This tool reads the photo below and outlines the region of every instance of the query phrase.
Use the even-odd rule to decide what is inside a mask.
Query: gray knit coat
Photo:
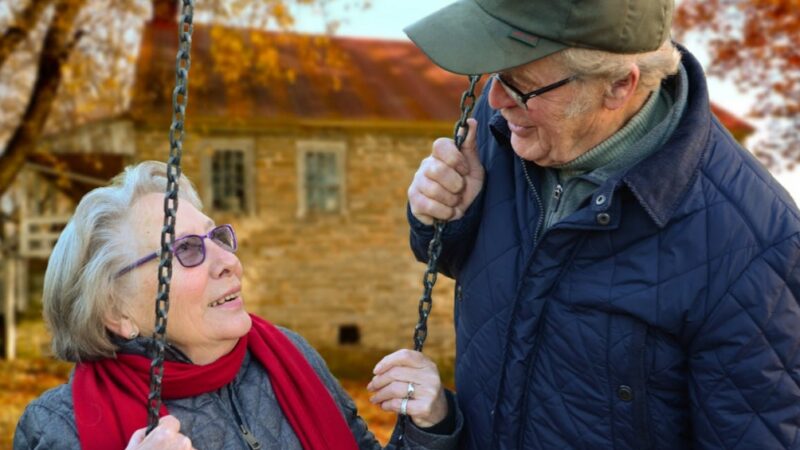
[[[168,411],[180,421],[182,433],[190,438],[195,448],[199,450],[230,449],[251,449],[302,450],[301,444],[281,410],[266,371],[248,352],[236,377],[221,389],[189,398],[165,401]],[[70,382],[49,390],[28,405],[18,423],[14,438],[14,450],[33,449],[79,449],[80,445],[75,420]],[[301,336],[285,329],[281,329],[307,359],[329,391],[351,430],[360,449],[381,449],[380,445],[357,412],[355,404],[331,373],[318,353]],[[452,393],[447,392],[450,414],[455,414],[455,428],[452,434],[432,434],[414,426],[410,421],[406,422],[403,448],[440,450],[455,449],[463,423],[462,415],[457,409]],[[386,449],[397,449],[398,427]]]

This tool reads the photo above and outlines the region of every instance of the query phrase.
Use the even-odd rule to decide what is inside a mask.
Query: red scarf
[[[304,357],[281,331],[265,320],[251,314],[253,325],[248,334],[241,338],[233,350],[213,363],[204,366],[165,361],[162,385],[162,399],[166,400],[190,397],[217,390],[232,381],[240,369],[247,348],[266,370],[282,411],[305,449],[348,450],[357,448],[355,440],[342,414],[328,391]],[[77,364],[72,382],[72,391],[76,422],[82,450],[124,449],[133,433],[147,424],[147,398],[149,391],[150,359],[142,356],[119,354],[116,358]],[[162,403],[160,417],[169,413]]]

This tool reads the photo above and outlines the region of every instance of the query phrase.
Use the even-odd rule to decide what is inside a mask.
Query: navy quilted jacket
[[[466,418],[462,449],[660,449],[713,448],[764,449],[800,448],[800,214],[790,197],[755,159],[737,144],[711,113],[702,69],[692,56],[684,52],[683,64],[688,76],[688,103],[677,129],[662,148],[623,174],[611,178],[579,210],[547,230],[542,230],[541,198],[526,182],[521,163],[509,146],[507,124],[482,98],[476,109],[480,154],[487,173],[483,191],[464,217],[446,227],[440,271],[456,279],[455,322],[457,337],[456,383],[459,403]],[[410,216],[412,249],[424,261],[432,231]],[[535,186],[540,181],[536,166],[528,165]]]

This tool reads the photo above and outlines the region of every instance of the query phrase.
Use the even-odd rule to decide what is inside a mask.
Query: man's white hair
[[[637,88],[637,92],[649,92],[658,88],[661,82],[668,77],[677,73],[681,58],[680,52],[670,40],[666,40],[656,51],[634,54],[619,54],[596,50],[577,48],[568,48],[555,55],[556,60],[566,68],[569,73],[577,75],[581,79],[588,81],[599,80],[604,83],[603,90],[604,95],[610,95],[613,83],[627,76],[630,71],[631,64],[635,64],[639,68],[640,74],[639,84]],[[578,95],[575,101],[567,111],[568,115],[575,115],[586,109],[591,103],[592,99],[585,95]]]

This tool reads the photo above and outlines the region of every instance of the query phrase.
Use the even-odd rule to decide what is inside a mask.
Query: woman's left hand
[[[366,388],[375,394],[369,400],[375,404],[379,404],[383,410],[396,412],[400,413],[403,399],[408,396],[406,404],[406,413],[418,427],[425,428],[430,427],[438,423],[448,415],[448,405],[436,365],[431,359],[419,352],[407,349],[403,349],[386,356],[376,365],[373,371],[375,375]],[[413,385],[413,391],[409,386]]]

